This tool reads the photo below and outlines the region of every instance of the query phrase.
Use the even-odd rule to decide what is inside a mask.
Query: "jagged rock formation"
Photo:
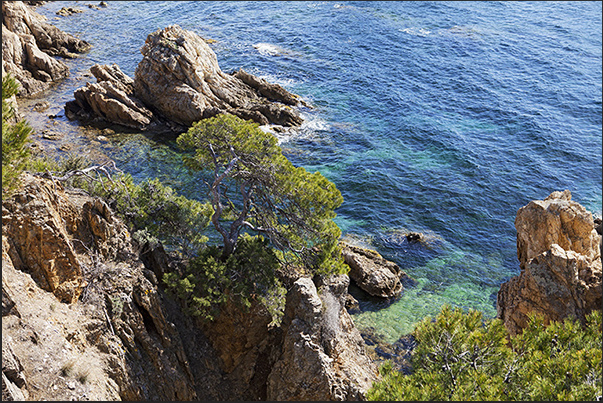
[[[602,304],[601,235],[597,233],[591,213],[578,203],[571,200],[571,193],[567,190],[563,192],[554,192],[544,200],[532,201],[518,211],[515,223],[517,234],[517,246],[521,272],[519,276],[511,279],[502,285],[498,294],[497,309],[497,316],[502,319],[511,334],[518,334],[527,324],[527,316],[530,312],[543,314],[547,321],[560,321],[567,317],[573,317],[584,321],[585,315],[595,309],[601,310]]]
[[[46,89],[51,82],[65,78],[68,74],[68,68],[64,63],[50,56],[75,57],[74,52],[79,53],[87,51],[90,47],[88,43],[63,32],[52,25],[44,22],[44,17],[32,10],[21,1],[2,1],[2,60],[3,70],[12,74],[21,84],[19,95],[32,95]]]
[[[363,340],[344,307],[349,281],[348,275],[332,276],[319,286],[320,294],[312,279],[303,277],[297,280],[288,294],[282,326],[283,338],[282,346],[277,354],[277,359],[268,377],[267,394],[268,400],[305,400],[320,401],[343,400],[365,400],[368,389],[379,377],[377,368],[367,354]]]
[[[77,89],[74,93],[75,100],[67,102],[65,106],[66,116],[70,119],[93,119],[98,116],[108,122],[120,124],[124,126],[139,129],[145,129],[151,122],[154,114],[140,102],[134,95],[134,80],[121,71],[118,65],[114,64],[112,66],[96,64],[89,69],[96,78],[98,83],[87,83],[85,87]]]
[[[236,115],[244,119],[251,119],[261,124],[271,123],[286,126],[295,126],[301,124],[301,118],[289,107],[270,102],[258,95],[257,91],[236,77],[223,73],[220,68],[215,54],[201,37],[176,25],[152,32],[141,49],[143,57],[135,72],[135,82],[136,96],[149,106],[178,123],[189,126],[196,121],[215,115],[223,111]],[[288,94],[288,100],[293,101],[296,97],[283,89],[282,92]]]
[[[407,274],[400,269],[398,265],[383,258],[378,252],[371,250],[343,243],[342,244],[342,253],[345,262],[350,268],[349,276],[359,287],[371,295],[386,298],[394,297],[398,295],[402,292],[403,288],[402,280],[410,280]]]
[[[163,293],[158,276],[179,267],[160,247],[150,251],[134,243],[124,225],[103,200],[63,188],[61,183],[24,173],[22,177],[23,187],[3,203],[2,268],[3,395],[6,399],[111,400],[279,400],[283,399],[344,400],[364,399],[368,389],[378,377],[378,369],[367,354],[363,340],[344,307],[349,279],[346,275],[323,279],[298,278],[288,295],[282,325],[271,323],[272,317],[257,300],[248,311],[234,305],[225,305],[214,322],[202,323],[183,314],[177,302]]]
[[[26,387],[29,398],[50,397],[66,400],[86,396],[92,400],[190,400],[196,397],[187,360],[177,330],[166,319],[156,286],[157,280],[137,257],[127,229],[102,200],[65,191],[61,185],[50,180],[23,175],[24,188],[8,200],[3,200],[3,253],[2,264],[3,294],[3,339],[10,340],[10,347],[23,367],[21,374],[30,387]],[[7,376],[13,385],[19,386],[15,377]],[[3,353],[3,374],[5,358]]]
[[[100,117],[110,122],[140,129],[145,129],[159,118],[187,127],[197,121],[223,113],[230,113],[244,119],[249,119],[264,125],[269,123],[284,126],[299,126],[302,122],[301,116],[291,107],[301,102],[298,97],[276,84],[271,84],[242,70],[230,75],[221,71],[216,56],[204,39],[192,32],[173,25],[150,34],[141,49],[144,58],[138,63],[134,80],[122,73],[117,65],[109,66],[95,66],[93,73],[99,82],[76,90],[75,99],[66,105],[66,112],[70,118],[81,118]]]

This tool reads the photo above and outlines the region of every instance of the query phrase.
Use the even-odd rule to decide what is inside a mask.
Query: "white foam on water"
[[[283,49],[275,45],[267,43],[258,43],[253,45],[254,48],[261,54],[267,56],[278,56],[287,52]]]
[[[413,28],[408,28],[400,29],[400,31],[415,36],[421,36],[423,37],[431,34],[432,32],[428,30],[421,28],[411,27]]]

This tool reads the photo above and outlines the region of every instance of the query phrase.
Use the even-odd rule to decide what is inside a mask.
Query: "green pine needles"
[[[12,104],[9,100],[12,96],[18,93],[19,88],[19,84],[8,72],[2,79],[2,197],[5,198],[14,192],[19,187],[18,178],[21,173],[26,167],[31,152],[27,146],[30,141],[29,137],[32,132],[31,126],[24,120],[17,121],[16,113]]]
[[[386,363],[381,369],[383,380],[374,384],[368,395],[368,400],[389,401],[416,400],[511,400],[516,401],[587,400],[592,401],[601,396],[602,378],[601,311],[595,311],[590,314],[584,327],[577,321],[567,319],[563,323],[553,322],[546,327],[541,316],[531,316],[528,326],[521,335],[509,338],[503,323],[498,319],[483,321],[481,312],[471,310],[466,313],[445,305],[436,319],[426,318],[415,327],[414,335],[419,343],[412,357],[413,375],[404,375],[392,369],[391,363]]]
[[[207,183],[210,201],[214,210],[212,223],[223,240],[222,259],[226,260],[236,250],[240,234],[245,230],[262,235],[269,239],[272,246],[283,253],[283,258],[291,257],[312,272],[325,274],[346,272],[338,247],[338,242],[341,232],[333,220],[336,215],[334,210],[342,204],[343,198],[335,185],[318,172],[310,173],[300,167],[294,167],[282,153],[275,136],[260,129],[258,124],[227,114],[220,114],[214,117],[197,122],[177,140],[181,148],[189,152],[184,159],[186,165],[192,170],[209,172],[210,177]]]

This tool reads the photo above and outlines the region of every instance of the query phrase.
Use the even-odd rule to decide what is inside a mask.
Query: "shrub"
[[[543,318],[533,315],[522,335],[509,339],[503,324],[498,319],[483,321],[481,313],[472,310],[465,314],[460,310],[445,306],[435,320],[426,318],[416,326],[414,334],[419,344],[413,354],[413,375],[404,375],[393,370],[390,363],[381,367],[382,381],[374,384],[368,394],[369,400],[592,400],[601,395],[602,378],[601,365],[601,311],[590,313],[586,327],[582,327],[578,322],[567,319],[562,323],[554,322],[545,327]]]
[[[259,125],[228,114],[220,114],[214,117],[197,122],[187,132],[180,135],[177,141],[180,147],[188,152],[184,157],[185,164],[192,170],[210,172],[211,178],[207,184],[214,213],[211,221],[223,240],[222,259],[226,260],[237,249],[239,237],[245,230],[264,235],[276,249],[294,257],[312,271],[323,274],[338,273],[347,271],[337,245],[341,232],[333,220],[336,215],[334,211],[344,200],[335,185],[318,172],[310,173],[301,167],[294,167],[283,154],[276,137],[259,129]]]
[[[145,239],[151,241],[155,239],[162,242],[167,249],[176,250],[187,255],[194,254],[208,239],[203,234],[209,223],[209,218],[213,212],[211,205],[194,200],[178,195],[171,187],[164,185],[157,179],[147,179],[137,185],[130,174],[118,174],[111,180],[86,181],[78,177],[79,185],[90,193],[110,201],[114,206],[117,213],[139,236],[144,234]]]
[[[9,100],[14,95],[18,92],[19,84],[10,74],[6,74],[2,79],[2,191],[3,197],[8,196],[18,188],[18,177],[25,168],[31,152],[27,146],[30,141],[29,137],[32,132],[31,126],[24,120],[17,120],[15,109]]]
[[[280,263],[264,237],[243,234],[239,240],[239,248],[224,261],[221,256],[222,252],[220,247],[212,246],[202,249],[197,257],[190,261],[183,274],[172,272],[164,275],[163,281],[168,291],[182,299],[187,313],[211,321],[219,311],[221,305],[230,299],[236,303],[246,308],[250,307],[252,298],[257,298],[265,304],[266,308],[271,314],[275,323],[279,321],[284,303],[284,294],[281,284],[275,275]]]

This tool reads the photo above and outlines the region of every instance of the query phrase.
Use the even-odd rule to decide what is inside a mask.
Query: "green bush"
[[[25,120],[17,121],[15,109],[8,99],[18,92],[19,84],[10,74],[6,74],[2,79],[2,193],[3,197],[8,196],[17,189],[19,185],[18,178],[25,168],[30,156],[30,151],[27,146],[30,141],[29,137],[33,130]]]
[[[258,298],[266,307],[273,317],[273,322],[278,323],[284,304],[284,294],[282,286],[276,276],[276,271],[279,266],[279,262],[265,237],[243,234],[239,240],[239,248],[225,260],[221,256],[222,252],[220,247],[212,246],[204,248],[200,251],[198,256],[190,261],[183,274],[173,272],[164,274],[163,281],[168,291],[182,299],[186,313],[211,321],[219,311],[221,305],[230,300],[246,308],[250,307],[252,298]]]
[[[427,317],[415,327],[414,335],[419,343],[412,357],[413,371],[412,375],[405,375],[393,370],[390,363],[381,367],[382,381],[375,383],[368,393],[369,400],[391,401],[416,400],[594,400],[601,395],[602,380],[601,351],[601,310],[589,314],[587,326],[582,327],[579,322],[567,319],[562,323],[553,322],[547,327],[540,316],[532,316],[527,327],[521,335],[510,338],[501,321],[497,319],[483,321],[481,312],[471,311],[465,314],[460,310],[445,306],[434,321]]]
[[[162,242],[167,249],[181,252],[186,255],[194,254],[208,239],[203,234],[209,223],[209,218],[213,212],[210,205],[178,195],[168,186],[164,185],[157,179],[147,179],[137,185],[131,175],[119,173],[110,180],[100,178],[96,181],[89,181],[79,178],[74,179],[79,182],[78,186],[83,188],[93,195],[102,197],[113,204],[117,213],[133,230],[135,238],[151,241],[156,240]]]

